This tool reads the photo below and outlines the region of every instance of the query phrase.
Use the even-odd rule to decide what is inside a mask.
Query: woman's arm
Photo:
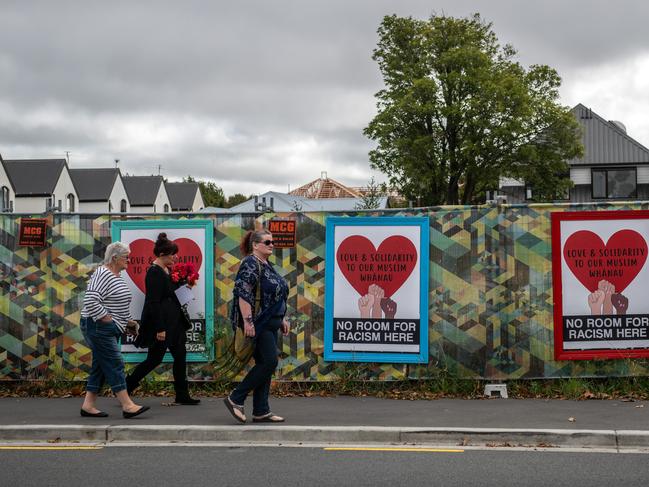
[[[113,320],[103,303],[105,294],[108,289],[108,285],[110,277],[110,271],[105,271],[98,268],[93,274],[90,279],[84,297],[84,307],[93,320],[108,322]]]
[[[259,270],[253,258],[247,258],[242,261],[235,280],[235,296],[237,296],[239,308],[244,322],[244,331],[246,335],[251,337],[255,336],[255,330],[253,321],[253,308],[255,301],[259,276]]]
[[[161,269],[150,268],[147,272],[145,279],[146,299],[154,330],[158,333],[165,332],[167,328],[165,318],[162,312],[162,302],[165,296],[165,284]]]
[[[255,331],[254,324],[252,320],[252,309],[251,305],[242,298],[238,298],[239,302],[239,306],[241,311],[241,315],[243,318],[244,327],[244,331],[246,336],[255,337]]]

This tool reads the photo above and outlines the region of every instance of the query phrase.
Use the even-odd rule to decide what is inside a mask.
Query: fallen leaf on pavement
[[[574,422],[577,420],[573,417],[569,417],[568,420],[570,422]]]

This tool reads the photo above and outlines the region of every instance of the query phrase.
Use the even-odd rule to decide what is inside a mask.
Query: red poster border
[[[551,212],[552,266],[554,311],[554,347],[556,360],[580,360],[642,358],[649,357],[649,349],[618,350],[620,349],[579,350],[563,350],[563,331],[562,320],[563,316],[562,299],[561,260],[562,262],[560,222],[564,221],[585,220],[609,220],[632,219],[649,219],[649,210],[615,210],[611,211]]]

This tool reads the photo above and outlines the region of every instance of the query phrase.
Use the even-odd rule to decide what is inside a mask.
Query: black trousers
[[[176,334],[175,338],[172,342],[156,340],[154,344],[149,347],[146,359],[137,366],[126,379],[128,391],[132,391],[137,388],[141,380],[158,366],[162,361],[165,354],[168,349],[173,358],[173,367],[174,387],[177,395],[188,391],[188,385],[186,371],[186,350],[184,336],[184,332]]]
[[[253,390],[253,415],[258,416],[262,416],[270,412],[269,399],[269,395],[272,376],[276,369],[278,364],[278,330],[275,326],[270,328],[262,330],[256,337],[254,355],[255,364],[250,370],[243,380],[235,389],[230,396],[231,401],[238,405],[243,405],[249,393]]]

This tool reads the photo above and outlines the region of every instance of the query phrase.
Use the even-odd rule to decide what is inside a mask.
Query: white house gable
[[[130,212],[130,205],[127,193],[123,183],[122,178],[118,176],[115,181],[110,197],[110,211],[114,213],[117,212]]]
[[[156,195],[155,205],[154,209],[155,213],[160,213],[171,212],[171,206],[170,201],[165,188],[165,184],[160,184],[157,196]]]

